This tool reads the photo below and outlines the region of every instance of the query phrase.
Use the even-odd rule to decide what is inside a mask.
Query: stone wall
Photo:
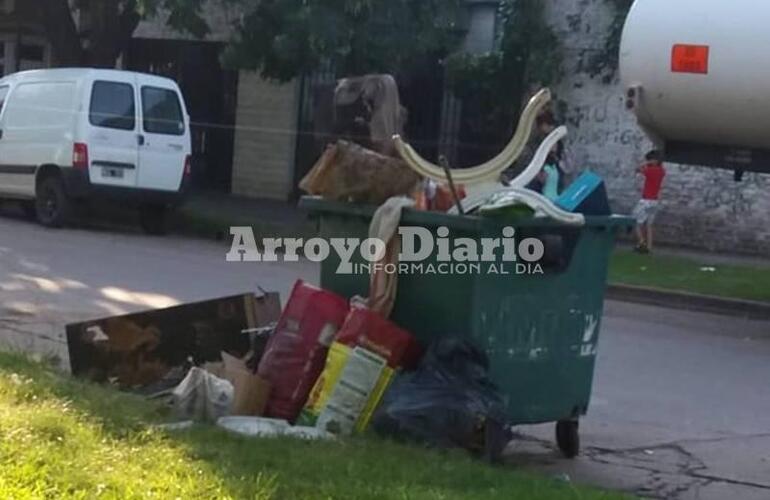
[[[241,72],[239,78],[232,188],[233,194],[287,201],[293,189],[293,179],[298,113],[298,91],[296,82],[280,85],[268,82],[251,72]]]
[[[565,56],[564,79],[554,90],[570,131],[568,139],[569,162],[578,170],[591,169],[605,177],[614,211],[628,213],[640,196],[641,181],[634,173],[634,169],[651,145],[636,124],[635,116],[624,107],[624,90],[617,78],[608,83],[590,76],[586,70],[589,57],[602,47],[611,16],[606,0],[547,0],[549,21],[564,42]],[[668,164],[668,174],[662,196],[663,210],[659,217],[659,241],[717,251],[759,254],[770,254],[770,175],[746,174],[742,183],[734,183],[731,171]]]

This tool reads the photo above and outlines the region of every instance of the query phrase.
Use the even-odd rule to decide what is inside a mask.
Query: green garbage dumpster
[[[543,243],[544,255],[534,264],[521,259],[515,263],[505,262],[498,251],[495,262],[482,262],[479,268],[459,265],[441,266],[436,252],[398,276],[398,292],[391,319],[426,344],[441,336],[452,335],[469,339],[489,356],[490,376],[502,393],[511,425],[556,422],[556,442],[565,455],[573,457],[579,450],[578,419],[588,411],[610,257],[617,232],[634,224],[628,217],[587,217],[583,227],[569,227],[547,219],[522,217],[511,219],[451,215],[407,209],[402,212],[400,227],[426,228],[435,238],[448,233],[449,242],[465,237],[476,241],[480,249],[482,238],[500,238],[504,229],[513,227],[517,243],[533,238]],[[332,202],[306,196],[299,205],[318,220],[320,236],[324,238],[366,238],[375,207]],[[364,259],[357,254],[353,273],[338,274],[340,258],[333,252],[321,265],[321,286],[346,297],[368,296],[369,278]]]

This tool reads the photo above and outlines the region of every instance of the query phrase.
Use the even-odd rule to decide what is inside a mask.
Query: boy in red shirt
[[[661,160],[661,154],[654,149],[645,156],[646,162],[637,169],[637,173],[644,176],[644,185],[642,197],[632,213],[637,222],[636,232],[638,240],[638,244],[635,250],[641,253],[649,253],[653,246],[653,225],[655,217],[659,210],[659,196],[666,173]]]

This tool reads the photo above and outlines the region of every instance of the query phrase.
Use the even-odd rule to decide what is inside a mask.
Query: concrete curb
[[[759,320],[770,320],[770,302],[763,302],[719,297],[676,291],[672,291],[654,288],[619,284],[610,284],[607,289],[606,298],[612,300],[644,304],[668,308],[717,314]]]

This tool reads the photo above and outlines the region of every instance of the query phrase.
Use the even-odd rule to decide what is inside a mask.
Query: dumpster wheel
[[[556,442],[558,447],[565,457],[570,459],[576,457],[579,453],[580,449],[579,428],[579,424],[578,420],[563,420],[556,423]]]

